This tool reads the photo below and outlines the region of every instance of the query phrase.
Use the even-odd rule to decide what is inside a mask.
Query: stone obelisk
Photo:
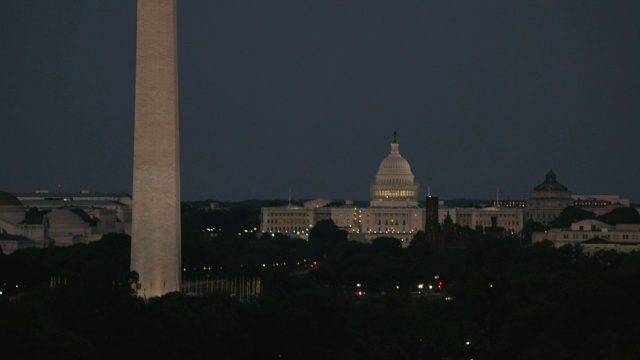
[[[176,0],[138,0],[137,18],[136,73],[134,147],[132,239],[131,252],[131,271],[138,271],[140,288],[137,295],[147,298],[158,296],[171,292],[180,291],[181,261],[179,154],[177,35]]]

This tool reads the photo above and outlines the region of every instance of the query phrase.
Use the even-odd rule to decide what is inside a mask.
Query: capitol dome
[[[399,184],[413,184],[414,178],[411,168],[407,160],[402,157],[399,152],[399,145],[395,140],[391,145],[391,152],[381,163],[377,174],[376,175],[376,183],[381,184],[390,184],[394,183]]]
[[[415,183],[413,174],[408,161],[402,157],[399,151],[399,145],[394,134],[394,138],[391,144],[391,152],[381,163],[374,182],[371,187],[371,206],[396,207],[417,207],[419,184]]]
[[[23,205],[21,201],[13,195],[7,192],[0,192],[0,219],[10,222],[14,224],[18,224],[22,222],[25,218],[26,212]]]

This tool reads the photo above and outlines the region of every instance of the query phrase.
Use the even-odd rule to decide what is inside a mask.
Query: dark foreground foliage
[[[321,245],[324,257],[317,268],[306,273],[290,267],[264,267],[261,272],[262,292],[258,301],[243,303],[218,291],[202,297],[175,293],[146,301],[131,294],[135,277],[129,273],[129,238],[121,235],[111,235],[96,243],[63,248],[31,249],[0,256],[0,280],[4,290],[0,300],[0,347],[5,354],[16,354],[24,358],[61,359],[124,359],[129,358],[186,359],[499,359],[640,359],[640,307],[640,253],[620,254],[609,251],[587,256],[580,248],[568,247],[557,249],[545,243],[522,249],[516,239],[474,243],[465,261],[453,260],[457,254],[432,254],[422,246],[403,249],[391,239],[379,239],[369,246],[346,241],[331,241],[332,246]],[[294,254],[284,253],[274,239],[256,239],[244,245],[257,258],[288,256],[311,251],[295,241]],[[426,296],[412,294],[418,281],[434,282],[435,275],[444,280],[443,290]],[[229,256],[243,253],[237,248]],[[228,245],[214,244],[221,249]]]

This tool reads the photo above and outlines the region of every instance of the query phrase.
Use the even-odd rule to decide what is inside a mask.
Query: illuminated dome
[[[371,206],[378,207],[418,207],[418,198],[419,184],[414,182],[414,176],[407,160],[403,158],[399,152],[399,145],[394,134],[394,138],[391,144],[391,152],[381,163],[374,182],[371,187]]]
[[[24,220],[26,213],[23,205],[20,200],[13,195],[7,192],[0,192],[0,219],[16,224],[18,224]]]
[[[376,184],[413,184],[414,180],[414,176],[407,160],[402,157],[399,152],[399,145],[395,140],[391,145],[391,152],[381,163],[376,178]]]

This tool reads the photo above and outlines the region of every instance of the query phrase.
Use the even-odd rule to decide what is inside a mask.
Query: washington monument
[[[140,287],[137,294],[146,298],[158,296],[171,292],[180,291],[181,263],[180,190],[178,96],[176,0],[138,0],[137,18],[136,71],[134,145],[132,237],[131,254],[131,271],[138,271]]]

